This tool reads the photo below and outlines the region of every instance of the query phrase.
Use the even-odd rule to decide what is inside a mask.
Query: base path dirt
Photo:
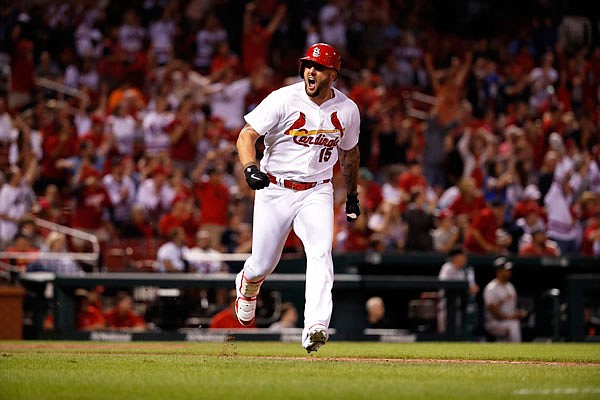
[[[32,343],[0,343],[0,352],[20,352],[26,350],[50,351],[54,353],[72,354],[75,350],[77,354],[104,355],[114,355],[118,354],[127,355],[163,356],[170,355],[170,351],[175,351],[178,356],[186,355],[192,357],[210,358],[219,357],[229,357],[254,359],[289,360],[320,362],[386,363],[395,364],[485,364],[508,365],[532,365],[555,366],[586,366],[600,368],[600,362],[572,362],[529,360],[497,360],[475,359],[438,359],[416,358],[387,358],[365,357],[322,357],[316,354],[301,357],[289,356],[269,356],[241,355],[227,346],[220,355],[206,355],[195,353],[180,353],[189,347],[189,343],[162,343],[157,347],[156,343],[121,343],[99,342],[60,342]],[[156,351],[150,351],[153,347]],[[124,352],[119,353],[120,349]]]

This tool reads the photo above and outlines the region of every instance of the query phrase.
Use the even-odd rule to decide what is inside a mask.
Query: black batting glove
[[[347,219],[348,222],[352,222],[356,220],[361,213],[359,205],[358,194],[354,193],[355,194],[348,194],[347,197],[345,208]]]
[[[245,167],[244,170],[245,178],[249,187],[254,190],[259,190],[267,187],[270,183],[269,177],[264,172],[260,171],[256,165],[252,164]]]

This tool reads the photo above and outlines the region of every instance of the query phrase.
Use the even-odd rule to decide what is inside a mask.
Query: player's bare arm
[[[250,188],[257,190],[263,189],[268,186],[270,182],[268,176],[263,172],[259,170],[257,165],[255,144],[260,135],[247,123],[242,129],[239,135],[236,145],[240,161],[243,166],[246,180]]]
[[[360,158],[360,154],[358,146],[356,146],[349,150],[344,150],[339,147],[339,157],[343,175],[344,180],[349,194],[357,194],[357,183],[359,166]]]
[[[360,154],[358,146],[356,146],[349,150],[344,150],[339,147],[339,157],[343,176],[347,189],[346,212],[348,222],[352,222],[356,220],[360,214],[359,201],[358,202],[357,183],[360,158]]]
[[[488,309],[490,312],[494,317],[495,318],[499,320],[503,320],[507,319],[506,316],[499,311],[499,303],[495,304],[490,304],[488,305]]]
[[[241,163],[244,167],[251,163],[257,164],[256,159],[256,155],[255,144],[260,135],[248,124],[245,124],[240,133],[236,145],[239,159]]]

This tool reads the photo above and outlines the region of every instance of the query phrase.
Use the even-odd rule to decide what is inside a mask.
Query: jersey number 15
[[[319,155],[319,162],[328,162],[332,154],[332,148],[327,147],[323,147],[320,152]]]

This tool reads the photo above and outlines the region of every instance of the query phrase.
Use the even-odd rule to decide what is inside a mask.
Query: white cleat
[[[302,345],[307,352],[310,353],[317,350],[326,343],[328,339],[328,335],[327,328],[322,325],[314,325],[305,336],[303,340]]]
[[[257,296],[262,280],[256,283],[248,281],[246,279],[241,272],[236,277],[235,283],[236,285],[236,291],[237,295],[235,305],[235,312],[238,320],[242,325],[247,326],[251,325],[254,322],[257,302]],[[241,293],[251,293],[255,295],[249,297],[245,296]],[[243,283],[245,287],[241,287]]]
[[[238,320],[242,325],[247,326],[251,325],[254,321],[256,308],[256,297],[252,298],[241,297],[237,297],[235,304],[235,309],[236,315]]]

